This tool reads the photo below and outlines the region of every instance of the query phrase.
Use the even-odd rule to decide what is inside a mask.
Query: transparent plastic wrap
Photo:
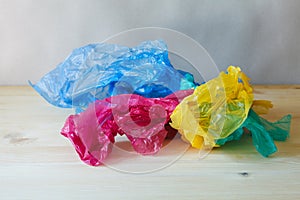
[[[137,94],[146,97],[164,97],[176,91],[194,88],[196,85],[192,74],[182,71],[174,69],[168,58],[167,44],[160,40],[146,41],[133,48],[118,45],[101,43],[99,44],[91,44],[74,50],[66,59],[53,70],[40,79],[41,80],[35,84],[30,83],[34,89],[50,103],[56,106],[68,108],[75,107],[79,111],[83,110],[92,102],[106,98],[114,95],[123,94]]]
[[[81,159],[86,163],[93,166],[99,165],[103,163],[111,151],[117,134],[126,135],[136,152],[144,155],[155,154],[162,146],[163,142],[167,136],[168,132],[173,136],[174,132],[168,125],[171,114],[180,101],[185,97],[192,94],[193,90],[182,90],[163,98],[147,98],[133,94],[126,94],[114,96],[103,100],[98,100],[91,104],[85,111],[78,114],[69,116],[60,133],[70,139]]]

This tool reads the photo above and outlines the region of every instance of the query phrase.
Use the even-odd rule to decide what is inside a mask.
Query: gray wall
[[[90,43],[99,42],[118,32],[137,27],[154,26],[169,28],[185,33],[196,40],[205,47],[221,70],[232,64],[241,66],[252,79],[252,83],[259,84],[300,84],[300,4],[299,0],[217,0],[181,1],[177,0],[155,1],[132,0],[128,1],[68,0],[0,0],[0,85],[22,85],[27,84],[27,80],[37,81],[40,77],[53,68],[60,62],[75,48]]]

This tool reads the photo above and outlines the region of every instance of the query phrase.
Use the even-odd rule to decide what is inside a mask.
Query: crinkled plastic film
[[[185,98],[176,108],[171,116],[171,126],[179,131],[182,135],[183,140],[188,141],[192,146],[200,149],[203,145],[212,147],[215,146],[215,140],[228,137],[231,134],[246,120],[248,112],[252,104],[253,98],[252,89],[248,81],[248,77],[237,67],[230,66],[227,70],[227,73],[221,72],[219,76],[196,88],[193,94]]]
[[[180,101],[185,97],[192,94],[193,90],[182,90],[163,98],[145,98],[141,96],[133,94],[126,94],[114,96],[103,100],[97,100],[84,111],[79,114],[69,116],[61,132],[65,136],[70,139],[81,159],[88,164],[94,166],[102,164],[110,153],[117,134],[126,135],[136,152],[144,155],[153,154],[159,151],[167,134],[174,135],[174,131],[168,125],[171,114]]]
[[[91,44],[74,50],[65,60],[35,84],[30,83],[35,90],[49,102],[55,106],[68,108],[75,107],[78,114],[69,116],[60,133],[70,139],[81,159],[88,164],[94,166],[103,164],[111,151],[117,134],[125,135],[131,143],[135,151],[143,155],[154,154],[160,150],[165,139],[174,137],[178,130],[182,136],[182,139],[198,149],[210,149],[214,147],[224,145],[227,141],[239,140],[245,132],[251,133],[254,146],[259,153],[266,157],[277,151],[274,141],[285,141],[289,136],[291,117],[290,114],[275,122],[269,122],[258,115],[266,114],[273,105],[269,100],[253,100],[253,93],[248,78],[239,67],[229,66],[226,72],[221,72],[219,76],[199,86],[195,83],[193,75],[187,72],[174,69],[169,60],[167,46],[162,40],[144,42],[134,48],[111,44]],[[188,90],[195,87],[195,90]]]
[[[196,86],[192,74],[174,69],[168,58],[168,53],[166,44],[160,40],[154,41],[146,41],[133,48],[118,45],[101,43],[99,44],[91,44],[74,50],[65,61],[60,64],[53,70],[40,79],[36,84],[31,84],[34,89],[49,102],[56,106],[69,108],[74,107],[79,111],[83,110],[91,103],[98,99],[100,100],[114,95],[123,94],[137,94],[146,97],[164,97],[176,91],[193,88]]]
[[[239,140],[244,132],[244,128],[250,131],[253,140],[253,144],[258,152],[262,155],[267,157],[277,151],[276,145],[275,147],[274,141],[285,141],[289,136],[290,129],[291,115],[287,115],[275,122],[270,122],[265,119],[261,117],[257,114],[251,109],[247,118],[245,122],[232,134],[226,138],[217,140],[216,143],[218,145],[223,145],[227,142],[233,140]]]

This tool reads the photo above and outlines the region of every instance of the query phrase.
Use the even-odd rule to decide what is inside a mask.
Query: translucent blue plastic
[[[289,136],[291,119],[291,115],[287,115],[277,121],[273,123],[268,121],[264,119],[258,115],[251,109],[250,110],[248,116],[244,123],[234,132],[226,138],[217,140],[216,143],[219,145],[223,145],[227,142],[233,140],[239,140],[244,132],[243,128],[247,128],[251,132],[253,143],[256,149],[259,153],[265,157],[267,157],[277,151],[277,149],[274,143],[274,140],[279,141],[285,141]]]
[[[120,94],[137,94],[146,97],[164,97],[176,91],[188,89],[195,87],[196,85],[192,74],[174,69],[168,58],[168,53],[166,44],[160,40],[154,41],[146,41],[133,48],[118,45],[101,43],[99,44],[91,44],[74,50],[68,58],[54,69],[43,77],[35,84],[31,84],[34,89],[50,103],[56,106],[68,108],[74,107],[80,110],[85,109],[89,103],[93,102],[97,99],[101,99]]]

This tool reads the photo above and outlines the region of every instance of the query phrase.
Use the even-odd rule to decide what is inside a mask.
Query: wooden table
[[[288,113],[293,114],[291,132],[291,136],[287,142],[276,142],[279,151],[269,158],[265,158],[256,152],[250,137],[243,138],[241,141],[228,143],[221,148],[214,149],[210,154],[203,159],[198,159],[196,150],[189,148],[179,160],[164,168],[151,173],[134,174],[120,172],[105,166],[91,167],[80,161],[70,142],[59,134],[66,117],[74,111],[57,108],[47,103],[30,87],[0,87],[0,199],[105,199],[241,199],[299,199],[300,193],[300,86],[295,85],[291,86],[255,86],[255,99],[271,99],[275,107],[264,117],[272,121]],[[142,168],[146,166],[143,162],[130,160],[127,165]]]

